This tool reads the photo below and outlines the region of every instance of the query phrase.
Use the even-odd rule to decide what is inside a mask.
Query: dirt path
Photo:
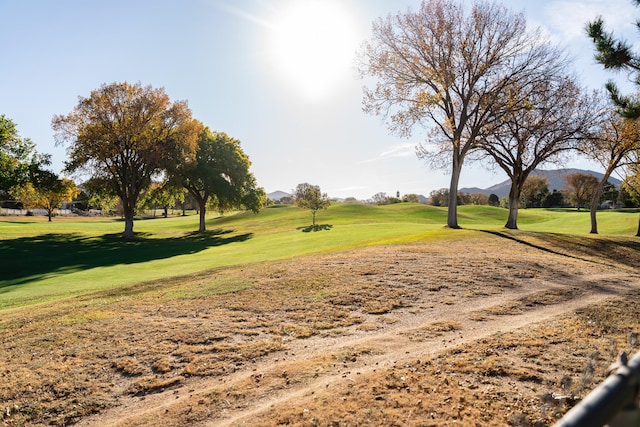
[[[499,292],[481,292],[466,294],[459,288],[422,292],[411,306],[381,315],[363,314],[367,319],[358,325],[345,328],[334,335],[315,336],[304,339],[286,339],[286,350],[274,353],[261,360],[247,362],[233,374],[223,377],[186,379],[180,387],[147,396],[123,398],[118,406],[97,415],[80,420],[79,426],[120,426],[151,425],[168,417],[174,425],[232,426],[255,425],[255,418],[270,410],[293,405],[318,393],[349,382],[354,383],[376,371],[414,360],[428,359],[445,350],[470,343],[495,334],[530,328],[536,324],[618,296],[640,285],[639,276],[634,272],[591,265],[582,276],[576,274],[554,277],[520,278],[517,286],[501,288]],[[207,417],[189,418],[196,407],[206,407]]]

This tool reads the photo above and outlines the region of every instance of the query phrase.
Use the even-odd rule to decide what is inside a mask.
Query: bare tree
[[[370,76],[377,80],[374,89],[365,88],[363,103],[364,111],[385,117],[392,132],[402,136],[410,136],[414,127],[423,126],[430,129],[430,139],[417,147],[417,155],[435,165],[449,165],[452,171],[449,193],[447,225],[458,229],[456,196],[463,162],[468,153],[478,148],[478,141],[484,138],[511,106],[501,94],[519,79],[530,80],[546,68],[548,47],[539,43],[540,33],[528,32],[524,15],[511,13],[508,9],[495,3],[477,2],[467,8],[461,1],[447,0],[424,0],[417,12],[410,11],[374,21],[372,39],[362,48],[360,71],[362,76]]]
[[[523,186],[531,173],[544,162],[560,162],[567,153],[586,141],[598,122],[602,103],[599,94],[585,94],[572,77],[557,73],[564,70],[568,64],[557,54],[555,49],[549,48],[547,52],[548,58],[546,71],[529,81],[523,79],[511,85],[504,94],[514,105],[505,114],[501,123],[482,142],[483,149],[509,177],[511,182],[509,197],[509,213],[505,228],[517,229],[518,205]]]
[[[616,111],[609,111],[607,117],[602,126],[598,137],[593,139],[592,143],[585,147],[584,153],[590,158],[597,160],[604,168],[604,173],[591,200],[590,209],[591,229],[590,233],[594,234],[598,233],[597,219],[596,215],[604,187],[612,174],[616,169],[631,166],[637,161],[631,154],[640,150],[640,123],[636,120],[622,118]]]

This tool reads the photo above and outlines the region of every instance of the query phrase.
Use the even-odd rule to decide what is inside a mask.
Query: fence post
[[[640,410],[638,403],[640,384],[640,351],[624,366],[620,366],[617,370],[567,413],[556,423],[554,427],[601,427],[607,424],[611,427],[628,426],[640,426]]]

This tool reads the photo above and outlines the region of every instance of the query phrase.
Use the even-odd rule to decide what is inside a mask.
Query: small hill
[[[546,177],[549,183],[549,191],[562,190],[566,184],[566,176],[577,173],[591,174],[600,180],[603,176],[603,174],[598,172],[587,170],[571,168],[565,168],[567,169],[543,170],[537,170],[532,173],[534,175]],[[505,180],[505,181],[487,188],[483,189],[475,187],[461,188],[460,187],[459,192],[466,193],[475,193],[480,192],[488,195],[495,194],[500,198],[507,196],[509,192],[511,184],[510,180]],[[614,177],[609,178],[609,182],[618,187],[623,183]]]

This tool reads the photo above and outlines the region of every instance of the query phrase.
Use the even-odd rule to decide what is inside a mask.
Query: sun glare
[[[320,99],[336,89],[341,79],[350,78],[354,54],[358,43],[355,21],[348,10],[339,1],[327,0],[289,0],[282,3],[272,21],[273,27],[271,42],[272,59],[276,70],[283,82],[293,90],[311,99]]]

